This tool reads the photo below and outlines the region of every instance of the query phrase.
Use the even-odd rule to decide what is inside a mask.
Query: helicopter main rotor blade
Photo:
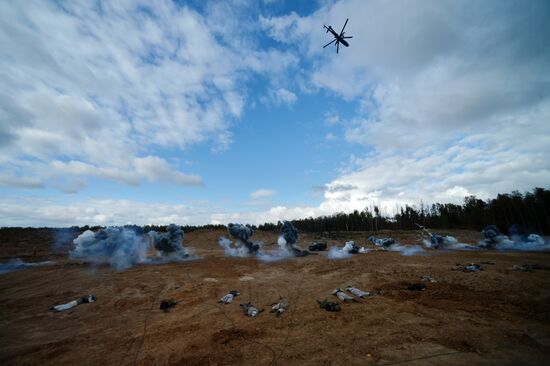
[[[328,43],[324,46],[322,47],[324,48],[336,41],[336,39],[333,39],[332,41]]]
[[[346,26],[348,22],[349,18],[347,18],[345,23],[340,33],[340,35],[342,35]]]

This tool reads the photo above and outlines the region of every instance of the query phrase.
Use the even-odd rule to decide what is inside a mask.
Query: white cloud
[[[252,199],[267,198],[272,196],[276,194],[276,191],[268,189],[260,189],[251,193],[250,196]]]
[[[203,207],[195,207],[170,203],[147,203],[128,200],[90,199],[79,200],[69,203],[63,203],[58,200],[32,197],[24,198],[2,197],[0,201],[0,215],[5,226],[45,226],[62,227],[74,225],[117,225],[134,224],[143,225],[152,223],[159,224],[179,223],[183,224],[203,223],[209,221],[209,215],[202,212]]]
[[[261,101],[266,104],[283,105],[285,104],[290,106],[296,102],[298,98],[294,93],[288,90],[283,88],[273,89],[268,91],[268,95],[261,98]]]
[[[242,87],[251,72],[271,77],[268,103],[293,105],[298,99],[287,85],[299,85],[301,91],[327,90],[337,101],[341,98],[360,104],[356,115],[344,122],[332,108],[325,115],[325,124],[341,130],[325,137],[345,135],[345,141],[365,150],[353,157],[338,177],[322,187],[324,198],[320,205],[278,206],[245,212],[228,212],[212,207],[92,199],[73,203],[34,199],[1,198],[0,219],[5,224],[23,224],[164,223],[171,222],[194,223],[239,221],[258,223],[348,211],[378,204],[389,214],[402,204],[460,201],[465,193],[487,198],[504,191],[527,190],[550,183],[550,97],[548,4],[544,1],[488,1],[484,2],[347,0],[327,3],[307,18],[293,13],[279,17],[260,17],[258,22],[241,22],[237,15],[244,3],[209,3],[207,19],[185,6],[179,7],[167,0],[156,4],[105,2],[100,12],[95,3],[64,3],[65,11],[52,3],[0,2],[0,42],[7,57],[0,59],[0,185],[38,188],[51,181],[60,189],[69,192],[80,189],[83,177],[90,176],[136,185],[145,180],[190,185],[202,185],[202,178],[182,172],[154,152],[156,147],[181,150],[195,144],[210,143],[213,150],[225,150],[231,142],[231,122],[241,116],[248,97]],[[351,18],[345,31],[354,38],[337,56],[332,49],[321,49],[331,38],[321,30],[324,23],[339,29],[348,13]],[[258,25],[289,51],[261,50],[251,33]],[[269,207],[270,189],[252,192],[248,203]],[[287,83],[291,73],[296,84]]]
[[[368,152],[362,157],[352,159],[347,169],[329,185],[346,184],[357,188],[343,192],[325,192],[324,202],[312,209],[318,214],[364,208],[367,202],[375,202],[391,213],[397,205],[424,202],[460,202],[464,194],[475,194],[484,198],[513,190],[529,190],[536,186],[548,186],[550,174],[550,143],[550,75],[547,68],[550,63],[548,5],[545,1],[521,2],[486,1],[482,4],[446,1],[376,1],[345,0],[327,4],[309,17],[301,17],[293,13],[285,16],[260,19],[265,30],[277,41],[296,45],[312,64],[309,76],[311,84],[351,101],[360,101],[361,109],[355,117],[342,126],[347,142],[366,146]],[[329,39],[319,29],[321,24],[331,24],[337,29],[344,20],[341,14],[351,14],[345,33],[354,37],[338,56],[321,48]],[[338,120],[333,110],[325,115],[325,123],[335,125]]]
[[[283,88],[281,88],[275,91],[275,100],[279,103],[292,104],[296,102],[297,100],[297,96],[293,93]]]
[[[267,206],[271,203],[270,198],[274,196],[277,192],[275,190],[265,189],[260,189],[250,193],[250,198],[246,203],[247,205],[254,206]]]
[[[241,116],[247,96],[242,86],[252,71],[268,76],[280,73],[296,61],[295,57],[280,51],[262,51],[252,47],[242,47],[242,39],[247,32],[232,32],[239,22],[236,13],[228,17],[227,9],[218,11],[214,2],[211,6],[212,16],[206,18],[188,7],[166,0],[152,4],[145,1],[119,2],[1,2],[0,42],[6,56],[0,60],[0,76],[2,80],[0,95],[0,173],[20,177],[34,173],[33,179],[41,183],[27,186],[42,186],[56,171],[47,172],[52,160],[64,161],[65,168],[57,167],[66,174],[85,172],[94,176],[138,185],[141,180],[164,181],[186,185],[200,185],[202,178],[181,172],[155,153],[158,148],[180,150],[199,143],[209,143],[215,151],[225,150],[232,141],[230,129],[233,121]],[[219,39],[230,33],[233,43],[225,44]],[[223,15],[233,21],[209,23],[223,18],[214,14]],[[32,161],[32,171],[28,170],[28,161]]]

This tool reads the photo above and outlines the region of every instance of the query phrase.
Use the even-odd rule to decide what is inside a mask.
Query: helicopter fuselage
[[[343,45],[347,47],[349,47],[349,43],[342,37],[336,33],[332,27],[330,26],[326,27],[325,25],[325,28],[332,33],[332,34],[337,40],[339,42]]]

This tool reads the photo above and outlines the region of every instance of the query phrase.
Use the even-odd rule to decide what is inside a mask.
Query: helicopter
[[[349,47],[349,43],[344,39],[354,38],[351,36],[344,36],[345,33],[344,30],[348,22],[349,18],[347,18],[343,27],[340,33],[341,34],[336,33],[333,28],[329,25],[330,26],[323,25],[326,29],[326,33],[331,32],[335,39],[323,46],[323,48],[325,48],[329,45],[336,41],[337,52],[338,54],[339,49],[339,45],[340,43],[344,45],[345,47]]]

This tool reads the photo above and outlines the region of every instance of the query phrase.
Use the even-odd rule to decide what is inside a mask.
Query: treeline
[[[487,225],[494,224],[504,233],[511,234],[522,234],[535,233],[545,235],[550,235],[550,190],[543,188],[536,188],[531,192],[522,194],[517,191],[506,194],[498,194],[496,198],[485,201],[473,196],[465,197],[464,202],[460,204],[447,203],[443,204],[437,203],[430,205],[408,206],[402,207],[398,213],[393,216],[383,215],[378,207],[368,208],[350,213],[337,213],[327,216],[305,218],[292,221],[299,230],[311,232],[352,231],[405,230],[417,230],[415,223],[433,229],[467,229],[479,231]],[[0,228],[0,239],[7,234],[23,230],[55,230],[65,234],[78,233],[88,230],[97,231],[101,226],[86,226],[81,227],[75,226],[68,228]],[[159,232],[166,231],[166,225],[148,225],[144,226],[130,225],[124,225],[140,233],[146,233],[153,230]],[[182,226],[186,233],[201,229],[225,229],[226,225]],[[258,226],[250,225],[255,229],[270,231],[278,231],[282,222],[276,223],[266,223]]]
[[[531,192],[523,194],[517,191],[507,194],[498,194],[496,198],[485,201],[472,196],[465,197],[463,204],[454,204],[450,203],[402,207],[399,212],[392,217],[384,216],[376,206],[372,209],[366,208],[362,211],[357,210],[351,213],[338,213],[328,216],[295,220],[293,222],[300,230],[312,232],[349,231],[406,230],[417,229],[415,223],[434,229],[463,229],[480,230],[489,224],[495,224],[502,232],[518,234],[535,233],[546,235],[550,235],[550,190],[542,188],[536,188]],[[273,224],[265,224],[258,227],[264,230],[274,230],[277,226]]]

